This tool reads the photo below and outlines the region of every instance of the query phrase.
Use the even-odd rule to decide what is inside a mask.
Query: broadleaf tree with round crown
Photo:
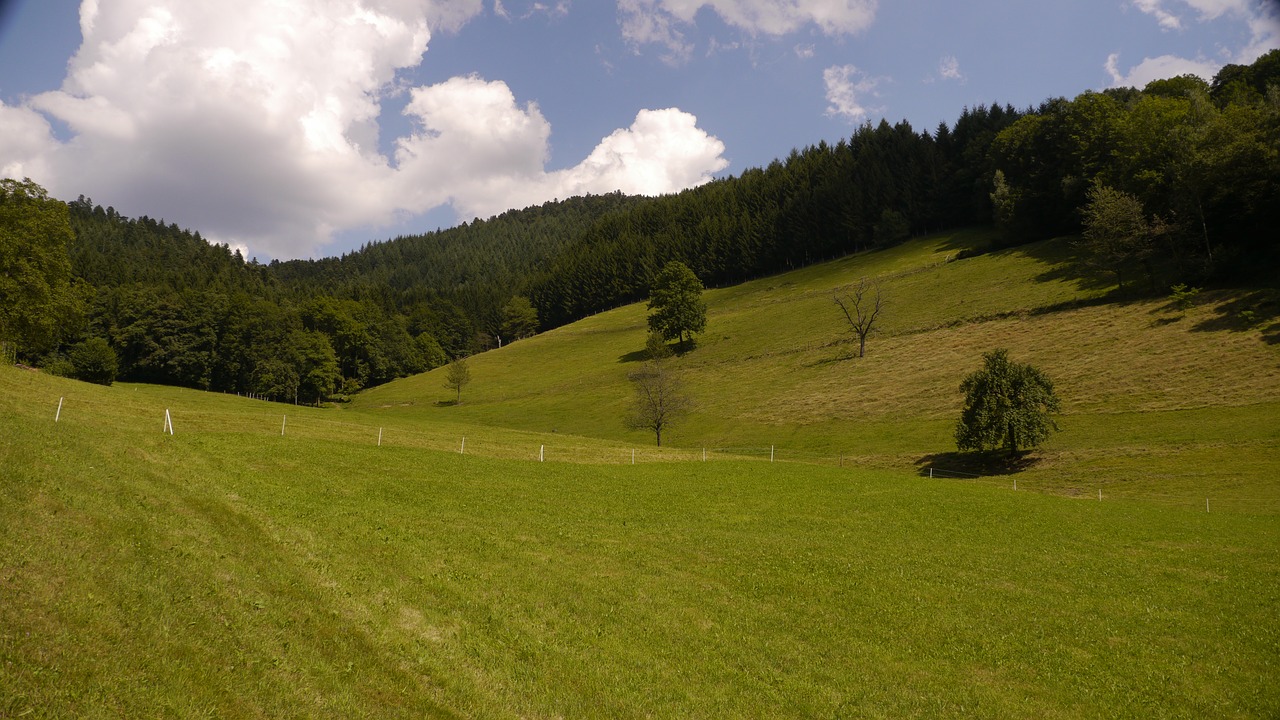
[[[648,324],[651,331],[657,333],[667,340],[676,340],[683,345],[687,341],[692,342],[694,334],[704,331],[707,323],[707,309],[702,297],[704,286],[690,268],[678,261],[669,261],[653,280],[648,308],[652,311],[648,318]]]
[[[1051,380],[1034,366],[1010,361],[1007,350],[998,349],[984,354],[984,367],[966,377],[959,388],[965,395],[964,408],[955,430],[956,447],[961,450],[982,450],[1003,448],[1013,456],[1023,449],[1032,448],[1047,439],[1051,431],[1059,429],[1049,415],[1060,411],[1060,403]]]

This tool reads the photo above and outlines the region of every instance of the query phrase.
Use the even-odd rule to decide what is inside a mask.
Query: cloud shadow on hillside
[[[918,467],[918,475],[925,477],[960,479],[1007,475],[1021,472],[1035,466],[1041,459],[1028,452],[1022,452],[1012,456],[1004,451],[987,451],[983,452],[943,452],[924,455],[914,462]]]

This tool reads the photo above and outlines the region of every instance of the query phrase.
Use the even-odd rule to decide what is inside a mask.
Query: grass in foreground
[[[1273,621],[1280,578],[1280,517],[1196,512],[1138,502],[1085,502],[889,472],[727,461],[600,466],[506,460],[333,437],[261,431],[261,404],[165,388],[95,388],[0,368],[0,600],[0,716],[666,717],[1028,717],[1124,716],[1267,717],[1280,713],[1280,630]],[[217,426],[162,437],[152,403],[218,414]],[[53,422],[48,397],[67,394],[98,409]],[[301,427],[324,413],[297,411]]]

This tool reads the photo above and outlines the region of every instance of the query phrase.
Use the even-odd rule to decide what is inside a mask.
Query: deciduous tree
[[[0,183],[0,343],[13,343],[19,356],[30,357],[52,348],[59,339],[60,329],[74,309],[74,297],[70,290],[71,270],[67,248],[74,238],[65,203],[50,198],[44,188],[30,180],[2,179]]]
[[[98,337],[93,337],[71,347],[67,353],[73,368],[74,375],[77,379],[108,386],[112,384],[118,371],[118,363],[116,354],[105,339]]]
[[[513,296],[503,308],[501,330],[503,337],[510,341],[518,340],[533,336],[538,331],[538,318],[536,310],[527,296]]]
[[[686,335],[691,341],[694,334],[703,331],[706,326],[706,305],[702,299],[703,285],[689,267],[678,261],[671,261],[666,264],[653,283],[648,308],[653,311],[648,318],[649,329],[661,334],[663,338],[676,340],[684,344]]]
[[[446,373],[444,387],[456,391],[455,403],[460,403],[460,399],[462,388],[471,382],[471,375],[468,362],[466,357],[458,357],[449,363]]]
[[[1104,185],[1096,185],[1088,192],[1088,204],[1083,208],[1084,230],[1081,246],[1095,265],[1115,275],[1119,289],[1123,289],[1125,278],[1130,268],[1147,262],[1154,247],[1152,224],[1147,221],[1141,201],[1136,197]]]
[[[981,450],[1003,448],[1011,454],[1037,445],[1047,439],[1051,430],[1058,430],[1050,415],[1059,411],[1060,403],[1051,380],[1035,367],[1010,361],[1007,350],[998,349],[984,354],[984,367],[966,377],[959,388],[965,396],[964,408],[955,430],[956,447],[961,450]]]
[[[670,359],[653,359],[645,362],[642,368],[630,374],[635,393],[629,415],[626,420],[627,427],[634,430],[649,430],[655,433],[656,444],[660,447],[664,430],[685,417],[692,410],[693,401],[684,388],[681,376]]]
[[[859,341],[859,358],[864,357],[867,337],[875,330],[875,325],[885,305],[884,299],[878,282],[872,282],[864,277],[857,284],[838,289],[833,295],[833,300],[841,309],[848,323],[850,330]]]

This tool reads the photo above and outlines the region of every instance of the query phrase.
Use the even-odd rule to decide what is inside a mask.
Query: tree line
[[[1153,286],[1237,277],[1276,266],[1280,185],[1280,50],[1246,66],[1226,65],[1210,83],[1190,76],[1046,101],[1023,111],[997,103],[964,109],[955,122],[923,133],[906,122],[863,124],[847,139],[794,150],[785,159],[676,194],[648,199],[615,193],[550,202],[447,229],[371,243],[340,257],[263,263],[162,220],[125,217],[84,197],[62,204],[33,183],[5,180],[0,203],[0,346],[15,359],[69,373],[96,356],[96,377],[105,374],[103,346],[116,357],[115,377],[312,402],[434,367],[649,295],[655,278],[670,261],[682,262],[706,286],[721,286],[895,243],[914,235],[954,227],[995,222],[1008,245],[1059,235],[1079,235],[1080,259],[1114,273],[1118,284],[1141,277]]]

